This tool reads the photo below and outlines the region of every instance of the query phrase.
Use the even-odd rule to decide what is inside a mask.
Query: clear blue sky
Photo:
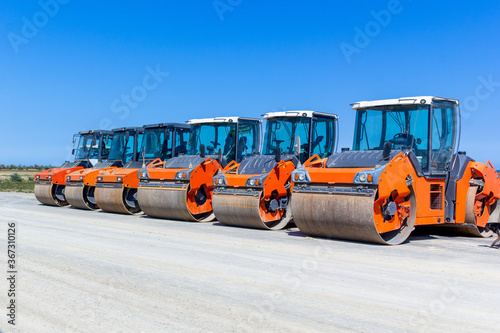
[[[1,142],[0,163],[27,164],[60,164],[66,157],[73,132],[101,127],[139,126],[161,122],[182,122],[190,118],[236,115],[257,117],[266,112],[290,109],[308,109],[339,114],[341,124],[341,147],[351,147],[354,125],[354,113],[348,104],[358,101],[418,95],[438,95],[467,101],[467,113],[462,130],[462,149],[479,161],[491,160],[500,169],[499,118],[500,102],[500,3],[496,1],[408,1],[292,1],[245,0],[167,1],[60,1],[57,9],[53,0],[25,1],[5,0],[0,3],[0,76]],[[159,70],[156,81],[147,74]],[[359,30],[368,36],[360,38]]]

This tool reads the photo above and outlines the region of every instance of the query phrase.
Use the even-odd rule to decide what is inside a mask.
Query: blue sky
[[[261,0],[151,1],[146,2],[53,0],[25,1],[4,0],[0,4],[0,104],[2,119],[0,164],[59,164],[66,158],[73,132],[102,127],[140,126],[160,122],[182,122],[191,118],[237,115],[257,117],[266,112],[293,109],[307,109],[335,113],[340,116],[341,134],[340,147],[351,147],[354,127],[354,113],[348,105],[356,101],[419,95],[435,95],[460,99],[466,112],[462,134],[462,150],[483,163],[489,158],[500,169],[499,120],[500,100],[500,3],[493,1],[350,1],[265,1]],[[154,79],[149,72],[156,72]]]

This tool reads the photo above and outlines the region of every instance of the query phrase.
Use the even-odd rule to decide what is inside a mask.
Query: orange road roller
[[[345,149],[340,153],[334,154],[324,161],[321,166],[307,166],[293,171],[292,179],[295,185],[292,200],[292,211],[296,225],[303,233],[313,236],[395,245],[404,242],[416,226],[437,226],[448,227],[455,234],[482,237],[492,236],[489,224],[498,223],[499,217],[500,180],[493,166],[489,161],[485,164],[474,161],[463,152],[458,151],[461,122],[459,100],[427,96],[361,102],[351,105],[356,112],[355,132],[352,151]]]
[[[99,162],[91,168],[78,170],[71,173],[66,176],[66,183],[65,196],[68,203],[75,208],[93,210],[99,209],[95,200],[95,185],[98,174],[102,171],[106,171],[123,166],[126,162],[125,150],[126,146],[122,144],[125,137],[130,134],[129,130],[125,128],[120,128],[106,133],[102,138],[102,147],[99,158]]]
[[[73,143],[78,139],[78,143],[77,148],[73,150],[74,158],[74,162],[66,162],[60,167],[43,171],[34,175],[35,184],[34,191],[37,200],[46,205],[59,206],[67,206],[68,204],[65,196],[66,184],[66,176],[71,173],[77,170],[81,170],[92,167],[98,160],[102,152],[103,140],[109,133],[109,131],[92,130],[90,131],[83,131],[74,136]]]
[[[124,157],[127,162],[123,168],[116,168],[109,170],[100,172],[95,183],[95,200],[98,207],[102,210],[108,212],[127,214],[138,214],[142,211],[137,198],[137,191],[139,180],[138,175],[138,171],[143,167],[150,163],[160,163],[186,151],[186,145],[189,132],[189,125],[173,123],[147,125],[142,128],[130,128],[131,134],[123,136],[120,140],[121,145],[125,146]]]
[[[245,158],[260,152],[260,135],[261,119],[234,117],[222,117],[220,118],[198,119],[187,121],[191,126],[188,146],[186,154],[161,163],[153,163],[139,172],[140,180],[138,191],[138,201],[145,214],[152,217],[190,221],[203,222],[213,221],[214,217],[212,206],[213,188],[213,178],[223,167],[235,165]]]
[[[292,218],[292,210],[290,206],[293,187],[291,180],[292,171],[299,165],[309,166],[322,163],[323,159],[333,154],[337,140],[338,129],[337,116],[332,114],[310,111],[287,111],[268,113],[262,116],[267,122],[264,134],[263,152],[245,159],[240,163],[228,168],[214,177],[213,209],[218,222],[228,225],[263,229],[278,230],[284,228]]]

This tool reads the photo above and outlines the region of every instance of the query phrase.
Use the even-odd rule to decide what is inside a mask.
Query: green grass
[[[19,182],[5,181],[0,181],[0,192],[13,192],[30,193],[34,193],[34,181],[26,181],[24,180]]]

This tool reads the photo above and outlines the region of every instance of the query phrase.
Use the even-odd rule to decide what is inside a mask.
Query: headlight
[[[365,170],[358,173],[354,176],[353,181],[356,184],[364,184],[377,185],[380,174],[384,171],[385,167],[386,166],[382,166],[372,170]]]
[[[83,176],[80,176],[80,180],[82,181],[83,180]]]
[[[97,180],[99,181],[103,181],[103,177],[98,177]]]
[[[292,172],[292,180],[295,182],[310,182],[310,179],[306,170],[304,169],[299,169],[301,170],[296,170]]]
[[[48,178],[50,181],[52,178],[52,176],[49,175]]]
[[[39,179],[40,179],[40,175],[37,175],[36,178]]]
[[[122,177],[117,177],[117,182],[122,182]]]
[[[259,179],[255,178],[251,178],[246,180],[245,186],[250,187],[262,187],[261,182]]]
[[[176,174],[176,178],[179,179],[186,179],[186,172],[179,172]]]

